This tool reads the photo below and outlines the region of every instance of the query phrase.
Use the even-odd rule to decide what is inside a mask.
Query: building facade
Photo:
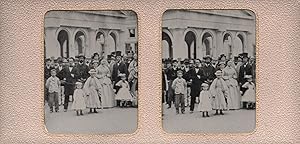
[[[216,59],[221,54],[225,54],[228,58],[232,58],[240,53],[247,52],[251,57],[255,57],[255,16],[253,12],[246,10],[168,10],[163,14],[162,31],[162,38],[163,58],[201,58],[206,55],[210,55]]]
[[[45,58],[54,57],[74,57],[82,52],[86,57],[91,57],[92,54],[96,52],[105,56],[115,51],[122,51],[122,54],[126,55],[130,51],[136,52],[137,48],[137,18],[136,14],[132,11],[49,11],[45,16],[44,38],[45,52]]]

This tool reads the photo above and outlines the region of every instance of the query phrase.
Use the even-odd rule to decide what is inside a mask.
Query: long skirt
[[[102,90],[102,96],[101,94],[102,106],[105,108],[110,108],[114,107],[114,99],[115,95],[112,87],[112,84],[103,84],[102,87],[103,85]]]
[[[221,88],[217,88],[216,90],[217,94],[216,95],[214,99],[213,97],[212,107],[213,109],[218,110],[222,110],[227,109],[226,105],[225,96],[224,98],[224,93],[223,93]]]
[[[99,98],[98,93],[92,86],[90,89],[89,87],[90,94],[91,95],[87,96],[86,105],[88,108],[100,108],[101,106],[101,104]]]

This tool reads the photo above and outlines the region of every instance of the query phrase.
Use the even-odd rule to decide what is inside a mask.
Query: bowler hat
[[[121,53],[123,52],[119,51],[116,51],[116,56],[121,56]]]

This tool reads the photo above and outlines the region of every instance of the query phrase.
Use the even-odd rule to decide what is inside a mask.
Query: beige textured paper
[[[300,40],[299,35],[300,6],[299,1],[261,0],[250,0],[246,1],[230,0],[163,0],[159,1],[151,0],[61,0],[36,1],[32,0],[15,1],[1,0],[0,5],[0,112],[0,143],[51,143],[55,144],[62,143],[161,143],[262,143],[299,143],[300,132],[299,101],[300,94],[299,69]],[[167,134],[162,129],[161,112],[161,20],[163,12],[168,9],[179,9],[177,8],[192,9],[249,9],[255,11],[257,18],[257,71],[258,76],[257,87],[257,127],[254,133],[248,134]],[[134,134],[104,135],[60,135],[48,134],[44,127],[43,116],[43,29],[43,16],[49,10],[134,10],[138,16],[139,58],[139,110],[138,129]]]

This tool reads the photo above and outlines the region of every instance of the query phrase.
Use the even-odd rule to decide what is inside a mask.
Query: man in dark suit
[[[193,82],[191,84],[191,98],[190,109],[190,113],[193,113],[194,109],[194,106],[196,101],[196,97],[198,97],[200,93],[201,89],[201,85],[203,82],[205,77],[204,76],[204,72],[202,68],[200,68],[201,63],[199,59],[196,59],[195,62],[195,67],[189,71],[190,79],[189,81]]]
[[[207,56],[206,56],[203,58],[205,62],[204,65],[203,67],[202,65],[202,67],[204,74],[203,80],[210,85],[215,78],[216,78],[215,74],[214,74],[216,70],[215,69],[212,65],[211,63],[212,59],[208,54]]]
[[[78,81],[79,80],[83,83],[86,81],[89,76],[89,68],[85,63],[85,56],[83,54],[79,54],[77,57],[79,60],[78,65],[76,67],[79,73],[78,77]]]
[[[75,67],[74,58],[69,58],[68,61],[69,63],[64,64],[66,65],[65,67],[62,71],[58,77],[63,80],[63,83],[65,88],[64,95],[65,93],[64,106],[64,111],[66,112],[68,108],[69,98],[70,95],[73,95],[75,84],[78,79],[79,75],[78,69]]]
[[[119,76],[119,74],[126,74],[126,77],[128,77],[128,70],[126,65],[123,61],[121,55],[121,51],[117,51],[116,54],[116,63],[113,65],[112,80],[114,84],[114,85],[120,80],[121,80]],[[116,92],[118,91],[118,88],[114,86],[115,87],[117,91]]]
[[[249,63],[248,53],[243,53],[243,64],[240,66],[238,80],[240,86],[242,86],[247,80],[246,78],[245,80],[245,75],[252,75],[252,70],[253,70],[251,65]],[[241,91],[244,93],[246,89],[241,87]]]

